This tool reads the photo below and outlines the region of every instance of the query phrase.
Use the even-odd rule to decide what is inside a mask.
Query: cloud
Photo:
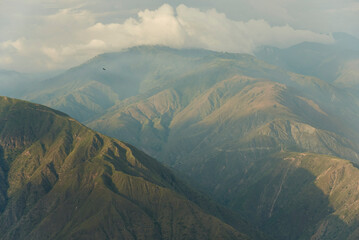
[[[138,12],[138,19],[130,18],[121,24],[117,23],[105,24],[99,23],[87,29],[90,37],[101,39],[105,42],[109,48],[116,49],[120,49],[137,45],[150,45],[159,44],[174,47],[182,47],[184,44],[184,35],[183,30],[175,15],[174,9],[168,5],[163,5],[163,6],[153,11],[147,10]]]
[[[191,8],[182,4],[175,9],[167,3],[155,10],[147,10],[139,11],[136,18],[129,18],[122,22],[103,23],[98,21],[95,13],[79,8],[69,8],[61,9],[52,15],[39,17],[32,27],[32,31],[22,38],[0,42],[0,53],[2,57],[0,68],[10,68],[25,71],[37,71],[47,69],[67,68],[80,63],[100,53],[119,50],[138,45],[164,45],[177,48],[203,48],[212,50],[242,53],[252,53],[258,46],[269,45],[280,47],[287,47],[305,41],[328,43],[333,41],[329,35],[315,33],[307,30],[301,30],[295,29],[288,25],[278,26],[272,26],[264,20],[235,21],[230,19],[224,14],[213,9],[202,11],[196,8]]]
[[[258,47],[262,45],[270,45],[278,47],[287,47],[305,41],[312,41],[316,42],[329,43],[333,41],[330,36],[303,30],[296,30],[287,25],[281,26],[271,26],[264,20],[235,21],[229,19],[223,14],[219,13],[214,9],[202,12],[197,9],[187,7],[181,4],[177,9],[177,16],[184,30],[188,35],[188,40],[197,47],[204,47],[212,50],[234,52],[252,53]]]
[[[17,52],[23,50],[23,46],[24,38],[23,38],[12,41],[7,41],[0,43],[0,49],[3,50],[9,51],[13,51]]]

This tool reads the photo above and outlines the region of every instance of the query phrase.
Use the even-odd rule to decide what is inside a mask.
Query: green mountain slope
[[[221,210],[184,185],[169,171],[154,160],[131,146],[97,133],[85,127],[66,115],[42,106],[1,96],[0,106],[0,239],[7,239],[249,239],[244,235],[239,233],[233,228],[207,212],[211,211],[219,215]]]

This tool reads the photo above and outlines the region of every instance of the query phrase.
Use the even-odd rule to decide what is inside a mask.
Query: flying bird
[[[101,69],[105,70],[107,69],[103,68]]]

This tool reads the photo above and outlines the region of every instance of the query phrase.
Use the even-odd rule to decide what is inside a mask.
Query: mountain
[[[203,65],[207,63],[206,57],[215,53],[202,50],[188,50],[184,52],[164,47],[137,47],[118,53],[109,53],[95,57],[82,65],[71,69],[58,76],[43,82],[29,89],[25,95],[25,98],[35,102],[41,103],[56,109],[60,109],[81,121],[86,121],[96,115],[101,115],[108,109],[123,100],[141,93],[152,91],[156,91],[156,88],[160,88],[169,81],[172,81],[174,76],[182,76],[187,72],[194,67]],[[196,61],[199,57],[203,63]]]
[[[275,239],[321,239],[325,240],[342,239],[353,240],[359,238],[358,207],[359,194],[358,190],[359,176],[359,169],[348,161],[329,156],[307,153],[283,152],[262,159],[248,168],[245,174],[240,178],[229,180],[230,189],[229,205],[234,209],[241,210],[246,216],[249,221],[258,225],[266,232],[270,232]]]
[[[23,89],[19,90],[20,86],[21,86],[29,81],[30,81],[28,76],[26,74],[22,74],[18,72],[5,70],[0,69],[0,86],[1,84],[0,94],[3,95],[7,96],[20,95],[23,93]]]
[[[347,129],[340,121],[336,121],[336,117],[329,114],[313,101],[300,95],[296,95],[284,85],[269,81],[240,76],[236,76],[218,83],[192,100],[189,104],[183,107],[180,102],[182,93],[175,90],[166,90],[136,103],[125,105],[117,109],[112,109],[98,120],[92,122],[88,125],[111,135],[124,138],[128,141],[143,148],[146,152],[179,169],[184,170],[187,174],[192,172],[197,181],[202,181],[207,184],[214,184],[219,181],[210,181],[201,174],[207,175],[210,179],[216,176],[212,172],[225,167],[208,164],[208,160],[223,165],[223,153],[227,155],[226,159],[237,161],[239,155],[249,155],[252,159],[257,154],[261,155],[286,149],[331,154],[358,162],[358,147],[354,135],[351,140],[345,136],[350,136],[354,129]]]
[[[359,51],[359,39],[356,37],[352,35],[342,32],[336,32],[332,34],[335,41],[335,45],[336,45],[344,49]]]
[[[258,49],[255,54],[258,58],[274,65],[279,66],[295,73],[313,76],[332,83],[339,87],[351,88],[355,87],[357,92],[359,85],[359,39],[344,33],[335,33],[333,36],[336,43],[330,44],[325,44],[306,42],[284,49],[281,49],[269,46]]]
[[[226,212],[189,188],[176,178],[171,172],[149,156],[129,145],[98,133],[82,125],[67,115],[40,105],[0,96],[0,239],[250,239],[208,212],[212,212],[224,216]]]
[[[22,73],[8,70],[0,69],[0,95],[11,97],[18,97],[23,95],[25,91],[33,85],[43,80],[55,75],[59,74],[60,71],[53,71],[41,73]]]
[[[257,181],[275,184],[280,176],[272,172],[271,165],[280,167],[286,164],[285,160],[276,160],[280,154],[315,154],[320,159],[339,159],[349,160],[354,164],[359,164],[359,98],[350,89],[339,87],[331,80],[291,72],[282,67],[269,64],[251,55],[223,53],[196,49],[192,50],[181,50],[155,46],[132,48],[122,52],[103,54],[29,90],[25,98],[42,103],[72,114],[87,125],[105,134],[125,140],[180,172],[194,185],[205,191],[218,201],[236,211],[245,213],[246,219],[277,239],[306,239],[311,236],[315,239],[327,239],[325,233],[315,235],[320,225],[330,214],[345,206],[344,201],[333,207],[331,196],[323,192],[314,181],[319,176],[299,167],[309,187],[300,202],[301,206],[307,206],[310,211],[303,215],[301,207],[283,204],[297,198],[296,191],[303,186],[294,181],[289,187],[295,191],[281,197],[283,209],[276,207],[272,200],[278,197],[269,194],[271,188]],[[330,225],[330,231],[337,231],[333,239],[339,239],[343,236],[355,235],[357,218],[353,216],[353,222],[338,221],[338,225]],[[289,227],[296,215],[301,216],[300,225]],[[311,192],[318,195],[321,205],[311,199]],[[259,210],[266,205],[266,211]],[[259,192],[260,201],[256,203]]]
[[[22,98],[43,104],[68,113],[84,123],[89,123],[124,106],[137,102],[167,91],[172,92],[173,88],[178,93],[181,99],[176,99],[180,104],[179,108],[185,107],[195,98],[219,82],[237,76],[247,76],[258,79],[263,79],[283,84],[287,87],[293,89],[303,97],[310,99],[320,105],[325,105],[326,110],[347,119],[355,119],[358,113],[358,98],[320,79],[291,73],[282,69],[259,60],[251,55],[222,53],[196,49],[180,50],[155,46],[144,46],[132,48],[118,53],[109,53],[101,55],[56,77],[40,83],[30,88]]]

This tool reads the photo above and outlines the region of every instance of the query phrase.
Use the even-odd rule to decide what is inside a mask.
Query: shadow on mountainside
[[[2,213],[6,206],[7,200],[7,191],[8,187],[7,178],[7,171],[8,167],[5,161],[4,155],[4,151],[2,147],[0,145],[0,213]]]
[[[359,176],[359,170],[348,161],[329,156],[305,153],[280,153],[272,157],[267,157],[263,154],[242,159],[228,158],[223,154],[221,159],[218,156],[207,162],[203,169],[217,167],[223,170],[221,174],[230,176],[223,181],[211,186],[211,189],[206,188],[206,192],[213,192],[212,196],[226,206],[238,212],[250,223],[256,226],[274,239],[283,240],[297,240],[301,239],[322,240],[332,240],[355,239],[359,236],[358,232],[358,223],[355,219],[357,212],[354,204],[359,199],[359,195],[353,196],[357,188],[356,180]],[[223,179],[222,176],[212,175],[212,179]],[[233,169],[239,169],[234,176]],[[347,223],[341,219],[346,219]]]
[[[301,159],[301,155],[289,156],[285,158],[275,158],[254,164],[240,180],[233,183],[229,191],[233,192],[229,206],[233,209],[238,210],[252,223],[259,226],[262,230],[277,239],[289,240],[293,239],[330,240],[334,239],[339,240],[348,238],[358,226],[354,221],[348,224],[342,221],[340,217],[346,217],[341,210],[344,204],[354,203],[357,198],[352,200],[354,202],[339,202],[336,197],[341,191],[336,189],[340,184],[341,179],[336,174],[342,170],[346,166],[338,166],[336,162],[327,166],[320,166],[321,162],[314,159]],[[337,171],[332,171],[331,168],[337,168]],[[342,196],[344,199],[351,196]]]

